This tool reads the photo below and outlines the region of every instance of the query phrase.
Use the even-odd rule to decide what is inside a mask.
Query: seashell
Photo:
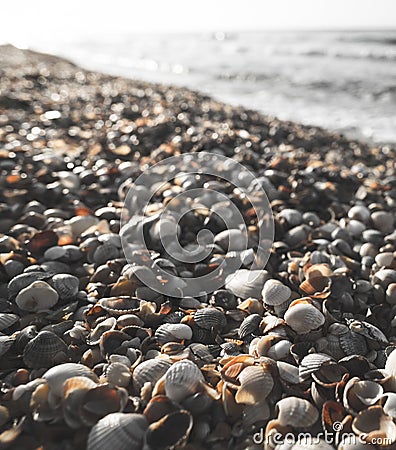
[[[67,360],[68,348],[64,341],[55,334],[49,331],[40,331],[37,336],[26,344],[23,354],[23,360],[27,367],[32,368],[47,368],[51,367],[55,364],[58,364]]]
[[[323,325],[325,321],[325,316],[314,306],[310,302],[293,301],[290,305],[284,316],[284,319],[287,325],[288,325],[296,332],[300,334],[306,334],[312,331],[317,329]]]
[[[58,302],[58,293],[47,283],[43,281],[35,281],[28,286],[28,287],[21,289],[16,297],[15,301],[19,308],[24,311],[35,312],[43,310],[49,309],[53,306]]]
[[[98,301],[98,304],[106,311],[113,316],[120,316],[126,314],[130,314],[136,312],[140,305],[140,301],[136,298],[130,297],[109,297],[107,298],[103,298]]]
[[[396,440],[396,426],[391,417],[385,414],[382,407],[378,405],[375,405],[363,410],[355,417],[352,423],[352,430],[359,436],[363,437],[364,441],[375,445],[379,437],[388,445],[393,444]]]
[[[86,377],[96,382],[99,381],[96,375],[87,367],[81,364],[73,363],[65,363],[53,367],[48,370],[44,373],[42,378],[46,380],[52,394],[58,397],[62,397],[64,388],[63,386],[64,382],[70,378],[75,377]]]
[[[351,219],[357,220],[364,223],[368,223],[370,219],[370,211],[366,206],[362,205],[354,205],[349,209],[348,213],[348,217]]]
[[[291,342],[285,339],[283,339],[274,344],[268,349],[267,356],[277,361],[288,358],[290,356]]]
[[[238,378],[240,385],[235,396],[236,403],[251,404],[249,405],[264,401],[272,390],[274,385],[273,377],[270,372],[266,370],[263,366],[259,365],[257,366],[249,366],[244,368],[239,375]]]
[[[284,426],[291,426],[296,429],[310,428],[319,418],[319,412],[310,402],[304,399],[292,396],[278,401],[276,405],[277,419],[280,424]]]
[[[351,331],[343,333],[339,337],[340,345],[346,356],[357,355],[366,355],[367,351],[367,346],[365,338],[361,334]]]
[[[146,441],[150,448],[163,449],[174,448],[187,441],[193,425],[193,419],[190,413],[185,410],[180,410],[168,414],[156,422],[149,425],[146,434]]]
[[[45,250],[58,244],[58,236],[54,231],[50,230],[41,231],[36,233],[29,241],[26,246],[29,251],[35,256],[43,254]]]
[[[56,260],[60,259],[66,255],[67,253],[67,249],[66,251],[65,247],[59,246],[55,246],[47,249],[44,253],[44,259],[47,260]]]
[[[234,273],[227,276],[225,282],[225,288],[233,293],[237,297],[239,297],[244,300],[250,297],[258,299],[261,299],[261,293],[264,283],[268,280],[269,276],[268,272],[264,270],[254,270],[240,269]]]
[[[57,274],[52,277],[51,282],[52,285],[59,295],[62,300],[70,300],[74,299],[77,295],[79,290],[79,279],[73,275],[65,274]]]
[[[157,395],[151,398],[144,410],[143,413],[147,419],[150,424],[159,420],[168,414],[179,410],[179,406],[173,402],[167,397],[163,395]]]
[[[396,393],[392,392],[386,392],[380,399],[380,403],[385,413],[386,414],[394,419],[396,418]]]
[[[286,302],[290,298],[291,292],[290,288],[279,281],[274,279],[270,279],[265,282],[262,293],[263,302],[268,305],[272,306],[276,305],[280,305]]]
[[[292,385],[300,383],[302,381],[299,373],[299,369],[298,367],[288,363],[281,361],[277,361],[277,365],[279,373],[280,379],[288,384],[292,384]]]
[[[194,323],[198,326],[203,329],[210,330],[221,330],[226,326],[227,322],[225,315],[221,311],[217,309],[212,307],[207,307],[209,308],[204,308],[197,311],[194,315]]]
[[[214,239],[214,243],[218,245],[226,252],[239,251],[244,251],[247,247],[247,235],[242,231],[238,229],[228,229],[223,231],[216,235]]]
[[[268,404],[265,400],[264,402],[253,404],[255,405],[248,405],[244,406],[242,417],[242,423],[243,427],[251,428],[254,424],[256,426],[260,425],[264,425],[270,416],[270,409]]]
[[[91,332],[88,336],[87,335],[86,341],[88,345],[95,345],[99,343],[102,336],[107,331],[115,329],[117,322],[115,318],[114,317],[110,317],[98,323],[98,324]]]
[[[159,326],[155,332],[155,336],[160,344],[163,344],[169,342],[176,342],[186,340],[190,340],[193,334],[192,329],[187,325],[178,323],[176,324],[166,323]]]
[[[373,381],[365,380],[361,380],[357,377],[353,377],[346,383],[343,396],[343,403],[346,410],[355,415],[355,414],[368,406],[374,405],[383,394],[383,387],[379,384]]]
[[[226,310],[231,310],[235,309],[238,305],[238,303],[235,296],[230,292],[224,289],[222,289],[215,291],[212,295],[211,299],[211,303],[222,308]]]
[[[385,298],[386,302],[392,305],[396,304],[396,283],[390,283],[387,288],[386,291],[386,296]]]
[[[310,375],[316,372],[325,364],[334,361],[332,357],[326,354],[322,353],[312,353],[307,355],[300,361],[299,368],[299,376],[303,379],[309,379]]]
[[[141,362],[134,370],[132,376],[133,384],[135,392],[140,393],[143,386],[146,382],[151,382],[153,386],[167,371],[170,368],[171,364],[170,362],[164,359],[151,359]]]
[[[296,248],[300,246],[304,243],[308,237],[310,231],[310,227],[305,224],[301,225],[299,225],[288,230],[284,237],[284,241],[288,244],[290,248]]]
[[[302,216],[301,212],[295,209],[287,208],[286,208],[279,212],[278,217],[284,219],[287,223],[290,229],[291,228],[296,227],[302,223]]]
[[[384,267],[388,268],[391,266],[394,259],[394,256],[392,252],[383,252],[375,255],[375,260],[376,264],[380,267]]]
[[[75,216],[70,219],[65,221],[65,224],[70,226],[72,232],[75,237],[79,237],[87,230],[91,227],[99,223],[99,219],[93,216],[89,215],[83,216]]]
[[[125,450],[141,450],[144,438],[148,425],[147,420],[143,414],[125,413],[111,413],[99,420],[91,429],[88,437],[87,446],[87,450],[106,450],[110,449]]]
[[[371,214],[371,219],[375,228],[379,230],[384,234],[389,233],[393,231],[394,219],[394,217],[392,213],[384,211],[376,211]]]
[[[241,324],[238,330],[238,334],[239,338],[243,339],[244,338],[253,335],[258,335],[259,333],[259,326],[263,318],[260,315],[256,314],[251,314],[251,315],[245,318]]]
[[[367,322],[363,321],[353,320],[348,321],[348,325],[351,331],[359,334],[363,336],[370,341],[372,341],[379,346],[385,346],[389,343],[387,338],[381,330],[375,326]]]
[[[0,356],[3,356],[12,346],[16,339],[16,336],[6,336],[0,335]]]
[[[126,387],[129,385],[131,378],[131,373],[128,366],[124,365],[123,363],[117,362],[112,362],[106,369],[104,374],[107,378],[108,382],[115,386],[122,387]]]
[[[168,370],[165,375],[165,393],[172,401],[178,402],[195,393],[198,387],[204,380],[204,378],[199,368],[192,361],[186,360],[181,360],[173,364]]]
[[[6,330],[8,328],[15,324],[20,318],[16,314],[6,313],[0,313],[0,331]]]
[[[385,290],[392,283],[396,283],[396,271],[392,269],[381,269],[375,273],[372,279],[372,283],[375,284],[380,284]]]

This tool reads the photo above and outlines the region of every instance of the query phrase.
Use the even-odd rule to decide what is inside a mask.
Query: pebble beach
[[[251,450],[396,448],[396,309],[396,200],[395,149],[390,146],[374,146],[317,128],[279,120],[245,108],[228,105],[189,89],[126,79],[85,70],[64,59],[6,45],[0,48],[0,449],[91,450],[220,449]],[[190,251],[206,250],[198,260],[179,259],[174,240]],[[216,289],[204,285],[196,292],[189,281],[215,273]],[[264,199],[271,213],[254,210],[255,201]],[[233,207],[240,213],[240,222],[226,221]],[[130,195],[136,180],[145,175],[143,184]],[[265,223],[269,231],[264,239],[258,231]],[[298,436],[309,431],[311,438],[301,443]],[[214,239],[202,243],[202,230]],[[137,237],[145,236],[144,247]]]

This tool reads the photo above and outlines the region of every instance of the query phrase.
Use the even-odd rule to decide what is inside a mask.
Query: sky
[[[76,37],[80,37],[131,32],[159,32],[264,30],[279,29],[331,29],[396,28],[396,0],[220,0],[65,0],[61,1],[49,0],[2,0],[0,4],[0,13],[2,20],[0,31],[0,41],[14,42],[18,41],[28,43],[32,40],[72,40]]]

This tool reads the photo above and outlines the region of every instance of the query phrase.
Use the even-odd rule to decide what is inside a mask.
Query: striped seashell
[[[295,301],[291,303],[289,307],[284,316],[285,321],[293,330],[299,334],[306,334],[321,327],[325,323],[325,318],[321,311],[313,305],[308,301]]]
[[[74,299],[77,295],[79,290],[79,279],[73,275],[60,273],[62,274],[57,274],[52,277],[51,283],[54,288],[58,293],[60,298],[63,300],[70,300]]]
[[[165,393],[172,401],[178,402],[195,393],[198,387],[204,380],[204,378],[200,370],[195,363],[189,360],[182,360],[173,364],[168,370],[165,375]]]
[[[21,290],[16,297],[15,301],[18,307],[22,310],[31,312],[35,312],[49,309],[57,303],[59,297],[57,292],[47,283],[43,281],[35,281],[27,287]]]
[[[37,336],[27,343],[23,353],[23,360],[27,367],[32,368],[48,368],[53,366],[54,364],[63,362],[67,360],[68,348],[64,341],[55,334],[49,331],[40,331]]]
[[[286,302],[290,297],[291,293],[291,289],[287,286],[282,283],[278,280],[270,279],[265,282],[262,294],[263,302],[268,305],[272,306],[276,305],[280,305]]]
[[[131,373],[129,367],[119,362],[113,362],[107,367],[104,374],[107,378],[108,382],[115,386],[122,387],[126,387],[129,385],[131,378]]]
[[[63,363],[55,366],[51,368],[44,373],[42,378],[46,380],[52,394],[58,397],[62,397],[64,390],[64,382],[70,378],[75,377],[86,377],[96,382],[99,381],[97,376],[87,367],[81,364],[73,363]]]
[[[306,355],[300,362],[299,367],[299,374],[302,379],[308,379],[310,376],[312,374],[319,370],[324,364],[334,361],[332,357],[326,354],[322,353],[314,353]]]
[[[251,315],[245,318],[241,324],[238,330],[238,336],[242,339],[249,336],[259,334],[259,326],[263,318],[260,315],[256,314],[251,314]]]
[[[256,366],[249,366],[244,368],[239,375],[238,378],[240,385],[235,396],[235,402],[252,405],[256,403],[264,401],[272,390],[274,385],[273,377],[270,372],[266,370],[263,366],[260,365]]]
[[[150,382],[154,386],[157,381],[165,374],[170,367],[171,363],[164,359],[149,359],[139,364],[134,370],[132,376],[134,391],[139,394],[142,388],[145,383]]]
[[[10,327],[16,323],[20,318],[16,314],[6,313],[0,313],[0,331],[4,330]]]
[[[281,426],[290,426],[296,429],[303,429],[310,428],[319,419],[319,411],[308,401],[298,397],[290,396],[292,397],[287,397],[278,401],[276,405],[277,419]]]
[[[349,331],[339,336],[340,345],[343,351],[346,356],[355,355],[366,355],[368,350],[366,340],[363,335],[352,331]]]
[[[15,277],[9,282],[8,287],[9,296],[12,300],[16,297],[21,290],[27,287],[36,281],[46,280],[50,278],[49,274],[45,272],[34,271],[20,274]]]
[[[269,279],[269,273],[264,270],[253,270],[241,269],[226,277],[225,284],[226,289],[232,292],[236,296],[244,300],[250,297],[258,299],[261,299],[261,294],[264,283]]]
[[[197,311],[194,315],[194,323],[201,328],[209,330],[221,330],[226,326],[227,322],[225,315],[219,310],[215,308],[209,307],[208,308],[204,308]]]
[[[191,328],[187,325],[178,323],[174,324],[167,323],[159,326],[155,332],[155,336],[160,344],[170,342],[174,342],[186,340],[191,340],[193,332]]]
[[[15,336],[6,336],[0,335],[0,356],[2,356],[10,349],[14,342],[15,342],[16,338]]]
[[[92,428],[89,434],[87,444],[87,450],[107,450],[111,449],[124,450],[141,450],[143,446],[143,442],[148,424],[147,420],[144,415],[132,413],[111,413],[99,420]]]

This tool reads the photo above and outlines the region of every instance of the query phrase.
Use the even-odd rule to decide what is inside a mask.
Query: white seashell
[[[289,307],[284,316],[284,319],[289,326],[296,332],[300,334],[305,334],[317,329],[323,325],[325,321],[325,317],[316,307],[309,303],[293,303]]]
[[[24,311],[35,312],[43,310],[49,309],[57,303],[59,297],[57,292],[47,283],[43,281],[35,281],[27,287],[21,290],[17,296],[15,301],[19,308]]]
[[[106,377],[109,383],[113,384],[115,386],[122,387],[126,387],[129,385],[131,378],[131,372],[127,366],[119,362],[112,362],[107,368],[105,372]]]
[[[176,341],[189,340],[192,338],[192,329],[188,325],[182,324],[176,324],[166,323],[159,326],[156,331],[155,335],[158,340],[159,344]]]
[[[381,398],[381,403],[385,413],[390,416],[394,419],[396,418],[396,393],[392,392],[386,392]]]
[[[116,318],[112,317],[110,317],[97,324],[97,325],[91,332],[87,338],[87,343],[90,345],[94,345],[98,344],[100,340],[102,335],[107,331],[115,329],[117,322]]]
[[[392,252],[382,252],[384,253],[379,253],[375,256],[375,260],[376,264],[380,267],[384,267],[389,268],[391,265],[394,259],[394,256]]]
[[[42,377],[46,380],[50,389],[52,394],[56,396],[61,397],[63,393],[63,383],[68,379],[74,377],[80,376],[89,378],[94,381],[98,382],[99,381],[96,375],[87,367],[81,364],[73,363],[65,363],[53,367],[46,371]]]
[[[250,404],[251,405],[265,400],[273,388],[274,382],[271,373],[266,370],[263,366],[259,365],[257,366],[249,366],[244,368],[238,377],[240,383],[240,387],[235,395],[235,401],[238,403]]]
[[[254,270],[240,269],[234,273],[227,276],[225,281],[225,285],[226,289],[231,291],[235,295],[240,298],[244,300],[250,297],[258,299],[261,299],[261,294],[263,287],[264,283],[268,280],[269,276],[268,272],[264,270]]]
[[[267,353],[267,356],[275,360],[275,361],[279,361],[286,358],[290,355],[291,342],[285,339],[282,339],[282,340],[276,343],[270,347]]]
[[[144,415],[131,413],[112,413],[102,418],[94,425],[89,434],[87,445],[87,450],[141,450],[143,446],[144,435],[148,426],[148,422]]]
[[[390,283],[387,288],[386,291],[386,302],[393,305],[396,304],[396,283]]]
[[[291,426],[294,428],[309,428],[319,419],[319,411],[307,400],[297,397],[290,396],[278,401],[276,408],[278,412],[278,422],[284,426]]]
[[[289,384],[297,384],[301,382],[303,380],[301,380],[298,367],[288,363],[281,361],[277,361],[277,365],[279,373],[280,378],[284,381]]]
[[[168,370],[165,375],[165,393],[172,401],[178,402],[195,393],[200,383],[204,381],[204,378],[199,368],[191,360],[182,360],[173,364]]]
[[[373,223],[375,228],[379,230],[383,233],[389,233],[393,231],[394,220],[394,216],[391,212],[383,211],[376,211],[371,214],[371,219]]]
[[[396,440],[396,426],[391,417],[385,414],[382,407],[378,405],[375,405],[361,411],[359,413],[354,419],[352,423],[352,429],[358,436],[362,436],[367,443],[375,443],[375,439],[379,436],[387,439],[387,445],[393,444]]]
[[[356,205],[352,207],[351,207],[349,211],[348,212],[348,217],[351,219],[357,220],[366,223],[369,221],[370,217],[370,211],[366,206],[362,205]]]
[[[280,305],[286,302],[290,297],[291,293],[291,289],[287,286],[282,283],[278,280],[270,279],[265,282],[262,294],[263,302],[271,306]]]
[[[326,363],[333,361],[332,357],[326,354],[322,353],[313,353],[305,356],[301,361],[299,367],[299,374],[302,379],[307,379],[313,373],[317,371]]]
[[[242,423],[244,427],[250,427],[253,425],[260,423],[269,419],[270,415],[270,409],[268,403],[265,401],[262,402],[253,404],[254,405],[245,405],[243,410],[242,419]]]

